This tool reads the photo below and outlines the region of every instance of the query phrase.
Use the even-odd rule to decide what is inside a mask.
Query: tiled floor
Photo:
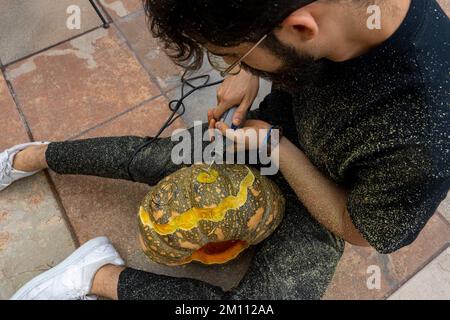
[[[117,20],[121,18],[125,17],[134,12],[143,10],[142,0],[100,0],[100,2],[109,15],[113,20]]]
[[[48,47],[92,29],[101,25],[101,21],[87,0],[17,0],[1,0],[0,5],[0,59],[4,65]],[[67,8],[72,5],[78,6],[82,17],[81,22],[80,29],[69,29],[64,27],[69,16],[66,12]]]
[[[177,86],[178,86],[180,77],[183,73],[183,70],[179,67],[175,66],[170,60],[162,51],[162,47],[151,35],[149,31],[145,26],[146,21],[144,11],[138,11],[117,21],[118,28],[122,31],[124,36],[128,41],[130,45],[136,53],[137,56],[142,62],[147,71],[154,77],[156,83],[165,91],[172,89]]]
[[[393,294],[389,299],[394,300],[404,300],[408,299],[417,300],[427,300],[431,299],[440,300],[448,300],[450,296],[450,248],[446,249],[434,260]]]
[[[334,279],[324,298],[327,299],[379,299],[386,298],[412,276],[420,270],[431,261],[440,253],[445,250],[450,246],[450,229],[448,223],[440,214],[436,214],[429,222],[418,238],[413,244],[398,251],[393,254],[385,255],[378,254],[375,250],[367,248],[361,248],[347,245],[344,255],[338,266]],[[381,281],[379,288],[368,288],[367,283],[373,271],[371,271],[373,267],[380,269]]]
[[[54,195],[51,185],[45,175],[42,173],[25,181],[21,181],[0,193],[0,299],[8,299],[23,283],[45,270],[58,263],[74,250],[75,244],[63,211]],[[0,75],[0,110],[1,114],[0,129],[1,134],[0,145],[0,150],[12,145],[29,141],[26,129],[2,75]]]
[[[75,242],[70,231],[62,209],[59,204],[45,175],[41,173],[25,181],[20,181],[6,190],[2,191],[0,198],[0,299],[8,299],[22,284],[42,272],[56,265],[69,255],[75,248]]]
[[[46,139],[59,140],[72,138],[95,126],[100,124],[140,104],[162,94],[125,44],[118,36],[113,25],[109,30],[101,28],[91,32],[6,68],[6,76],[12,84],[21,108],[26,118],[35,139],[40,140]]]
[[[47,15],[47,25],[51,27],[53,37],[37,39],[26,48],[19,47],[28,35],[26,30],[10,47],[6,62],[19,61],[7,64],[0,76],[0,111],[4,120],[0,121],[0,150],[14,144],[34,140],[57,140],[119,135],[153,135],[169,115],[168,100],[179,96],[181,69],[173,65],[147,30],[140,0],[100,0],[112,25],[109,29],[99,28],[86,32],[90,27],[100,25],[97,17],[87,14],[86,24],[76,37],[68,33],[58,14]],[[107,235],[131,266],[168,275],[199,278],[228,289],[238,283],[251,261],[252,251],[227,266],[207,267],[194,264],[177,268],[168,268],[148,262],[140,250],[136,238],[136,212],[140,201],[149,189],[147,185],[89,177],[59,176],[53,173],[41,174],[20,182],[0,194],[0,299],[6,299],[22,284],[39,272],[47,269],[59,262],[78,244],[100,235]],[[372,250],[348,246],[324,299],[361,299],[450,298],[449,286],[450,236],[450,206],[447,198],[414,244],[391,255],[380,255]],[[172,130],[191,125],[194,120],[205,120],[205,110],[215,105],[215,87],[200,92],[187,100],[187,114],[164,134],[169,135]],[[369,289],[367,284],[378,269],[380,273],[380,287]],[[258,102],[270,89],[270,84],[264,82]],[[203,71],[216,80],[218,76],[205,64]],[[8,28],[14,28],[14,19],[9,19]],[[5,20],[0,20],[0,33],[5,32],[2,26]],[[19,0],[14,6],[26,3]],[[5,45],[0,41],[1,53]]]

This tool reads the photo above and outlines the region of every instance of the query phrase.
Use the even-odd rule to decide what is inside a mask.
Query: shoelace
[[[86,292],[87,291],[82,288],[80,279],[65,278],[63,282],[62,280],[59,284],[66,288],[66,290],[64,290],[64,294],[68,299],[73,300],[87,300]],[[72,272],[76,274],[77,270],[73,271]],[[72,270],[68,270],[69,274]]]

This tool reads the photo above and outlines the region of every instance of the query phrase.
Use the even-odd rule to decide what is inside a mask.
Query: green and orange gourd
[[[273,233],[280,223],[284,214],[285,200],[276,184],[254,169],[244,165],[218,165],[209,171],[205,170],[208,166],[203,164],[186,167],[163,179],[145,198],[140,206],[139,220],[141,244],[147,256],[153,261],[167,265],[181,265],[196,261],[206,264],[223,264],[234,259],[251,245],[256,245]]]

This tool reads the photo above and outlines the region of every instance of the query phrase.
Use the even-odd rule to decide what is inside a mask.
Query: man
[[[250,269],[239,286],[226,294],[204,283],[187,279],[174,279],[125,268],[106,238],[96,239],[82,247],[61,265],[34,280],[18,292],[14,298],[83,297],[92,294],[121,299],[208,298],[253,299],[264,298],[293,299],[319,299],[327,286],[343,248],[339,238],[356,245],[373,247],[381,253],[391,253],[414,241],[450,188],[449,48],[450,21],[434,0],[365,1],[317,0],[228,1],[146,0],[146,6],[154,34],[163,40],[175,61],[197,67],[200,63],[204,47],[208,52],[212,65],[229,75],[219,94],[219,106],[209,113],[209,124],[232,138],[240,132],[233,134],[217,120],[226,109],[236,104],[240,105],[234,124],[243,126],[242,130],[268,128],[276,124],[284,129],[284,136],[279,143],[280,171],[290,187],[286,189],[288,208],[285,220],[278,231],[260,246]],[[255,116],[260,120],[245,121],[245,115],[257,93],[258,75],[273,80],[274,90],[266,99]],[[381,14],[381,28],[374,28],[368,21],[367,8],[375,3]],[[49,161],[48,166],[60,173],[70,173],[65,155],[60,163]],[[54,144],[53,151],[46,151],[48,159],[56,159],[58,144]],[[75,173],[89,174],[79,167]],[[40,150],[40,159],[46,159]]]

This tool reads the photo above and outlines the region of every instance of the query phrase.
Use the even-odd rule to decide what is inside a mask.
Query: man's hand
[[[362,235],[353,223],[347,208],[348,191],[337,185],[314,166],[305,154],[286,138],[282,138],[276,147],[279,160],[280,170],[286,180],[302,202],[315,219],[325,227],[336,235],[350,243],[359,246],[369,246],[369,244]],[[230,129],[225,123],[212,121],[216,129],[223,135],[235,143],[235,150],[255,150],[261,147],[265,138],[269,132],[271,125],[263,121],[257,120],[249,120],[245,121],[243,127],[237,130]],[[249,134],[252,130],[255,134]]]
[[[242,128],[235,130],[230,129],[225,123],[221,122],[215,123],[215,128],[220,131],[221,134],[235,143],[236,149],[234,150],[258,150],[264,141],[263,141],[267,136],[272,125],[260,120],[246,120]]]
[[[211,120],[219,120],[226,111],[235,106],[239,106],[233,118],[233,124],[240,127],[245,120],[247,113],[257,96],[259,89],[259,77],[253,75],[242,69],[238,75],[227,77],[218,90],[217,95],[217,107],[208,111],[208,121],[210,125],[210,128],[214,128],[215,124]]]

